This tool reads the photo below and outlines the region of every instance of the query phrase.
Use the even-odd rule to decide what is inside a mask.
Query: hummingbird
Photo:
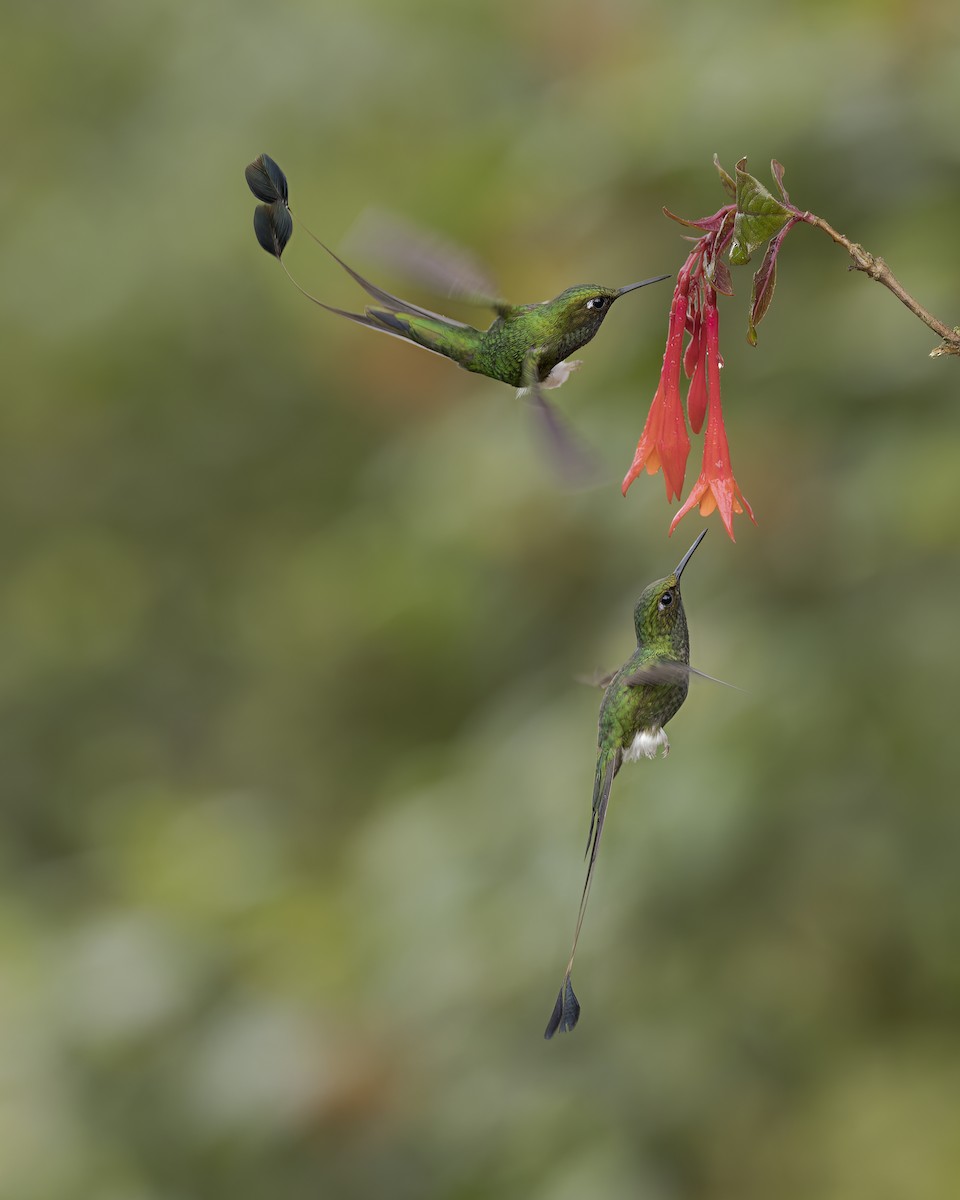
[[[369,328],[395,336],[449,358],[463,368],[515,387],[532,398],[563,468],[580,475],[585,465],[583,452],[552,404],[544,397],[543,390],[561,385],[580,362],[567,358],[593,339],[614,302],[625,294],[670,277],[664,274],[614,289],[594,284],[574,284],[549,301],[514,306],[492,294],[454,289],[459,298],[491,308],[497,315],[485,331],[403,300],[370,283],[305,227],[306,232],[373,300],[361,314],[330,306],[303,289],[286,268],[281,256],[294,231],[286,176],[273,159],[263,153],[245,168],[246,182],[260,203],[254,214],[254,231],[261,247],[278,259],[297,290],[321,308]]]
[[[588,865],[571,952],[557,999],[544,1035],[549,1040],[558,1031],[572,1031],[579,1020],[580,1006],[572,986],[571,977],[576,950],[584,916],[613,781],[624,762],[655,757],[658,747],[666,757],[670,747],[664,727],[681,707],[687,695],[690,674],[704,675],[689,665],[690,654],[687,622],[680,591],[680,577],[707,531],[703,530],[671,574],[646,586],[633,610],[637,649],[619,669],[594,682],[605,688],[599,712],[598,751],[590,826],[587,842]]]

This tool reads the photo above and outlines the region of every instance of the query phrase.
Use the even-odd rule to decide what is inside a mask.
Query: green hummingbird
[[[571,952],[557,1000],[544,1034],[548,1040],[558,1031],[571,1031],[576,1026],[581,1010],[570,979],[613,781],[623,763],[654,757],[660,746],[665,757],[670,747],[664,727],[680,708],[687,695],[690,674],[703,675],[690,666],[688,628],[679,586],[681,574],[707,532],[703,529],[671,575],[647,585],[636,604],[634,614],[637,649],[619,669],[594,682],[605,687],[599,714],[598,751],[590,828],[587,843],[588,865]]]
[[[614,302],[626,293],[670,277],[664,274],[616,289],[585,283],[569,287],[551,301],[516,306],[472,288],[466,293],[456,289],[460,298],[492,308],[497,315],[489,328],[482,330],[400,299],[370,283],[307,229],[307,234],[375,300],[361,314],[330,306],[305,291],[290,274],[281,256],[294,230],[286,177],[277,164],[264,153],[245,168],[245,180],[260,203],[254,214],[254,229],[261,247],[277,258],[298,290],[319,307],[367,327],[407,340],[452,360],[465,369],[507,383],[530,395],[562,464],[578,473],[584,464],[582,451],[553,406],[544,397],[543,390],[561,385],[580,362],[567,358],[593,339]]]

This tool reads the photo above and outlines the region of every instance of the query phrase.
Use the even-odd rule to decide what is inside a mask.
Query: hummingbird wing
[[[599,687],[606,688],[617,674],[617,670],[613,670],[604,672],[598,670],[589,675],[579,675],[573,676],[576,682],[592,687]]]
[[[598,473],[595,458],[565,421],[556,407],[545,396],[539,377],[539,360],[544,348],[536,345],[530,348],[524,357],[521,374],[522,385],[521,392],[528,395],[540,420],[541,427],[545,433],[549,451],[559,467],[564,479],[573,486],[583,486],[595,479]]]
[[[660,660],[646,665],[624,676],[622,682],[630,688],[647,684],[671,683],[688,679],[691,672],[689,665],[679,661],[671,660]]]
[[[622,682],[629,687],[635,687],[643,684],[676,682],[692,675],[737,690],[741,690],[737,686],[707,674],[680,661],[665,659],[645,666],[624,676]]]
[[[589,896],[592,879],[613,781],[622,762],[622,751],[618,748],[614,751],[601,756],[596,774],[590,830],[587,848],[589,859],[570,956],[554,1008],[543,1035],[548,1041],[557,1032],[569,1032],[575,1028],[580,1014],[580,1006],[572,986],[571,976],[579,937]]]
[[[362,246],[379,261],[387,262],[401,273],[450,298],[500,311],[510,307],[499,298],[498,286],[488,271],[470,251],[437,233],[418,226],[394,213],[378,207],[369,207],[362,212],[345,239],[346,249]]]
[[[472,328],[465,323],[457,321],[419,306],[395,296],[376,286],[362,276],[319,240],[313,239],[374,299],[387,308],[391,312],[423,317],[440,321],[463,328]],[[372,322],[359,315],[340,312],[346,315],[379,329],[377,322]]]

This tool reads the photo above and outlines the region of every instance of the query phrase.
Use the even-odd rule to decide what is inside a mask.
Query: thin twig
[[[824,231],[834,242],[846,249],[853,261],[853,269],[861,271],[887,288],[916,316],[941,338],[942,342],[929,353],[931,357],[946,355],[960,355],[960,327],[951,329],[925,309],[903,286],[892,273],[883,259],[872,255],[860,245],[852,242],[833,228],[826,220],[809,212],[800,215],[801,220]]]

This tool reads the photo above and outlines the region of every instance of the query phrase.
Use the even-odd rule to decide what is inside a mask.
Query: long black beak
[[[625,286],[618,290],[617,295],[619,297],[629,292],[648,285],[654,283],[670,278],[670,275],[662,275],[650,278],[642,281]]]
[[[697,548],[707,533],[707,529],[703,529],[695,541],[682,558],[674,573],[678,582],[684,569]]]

